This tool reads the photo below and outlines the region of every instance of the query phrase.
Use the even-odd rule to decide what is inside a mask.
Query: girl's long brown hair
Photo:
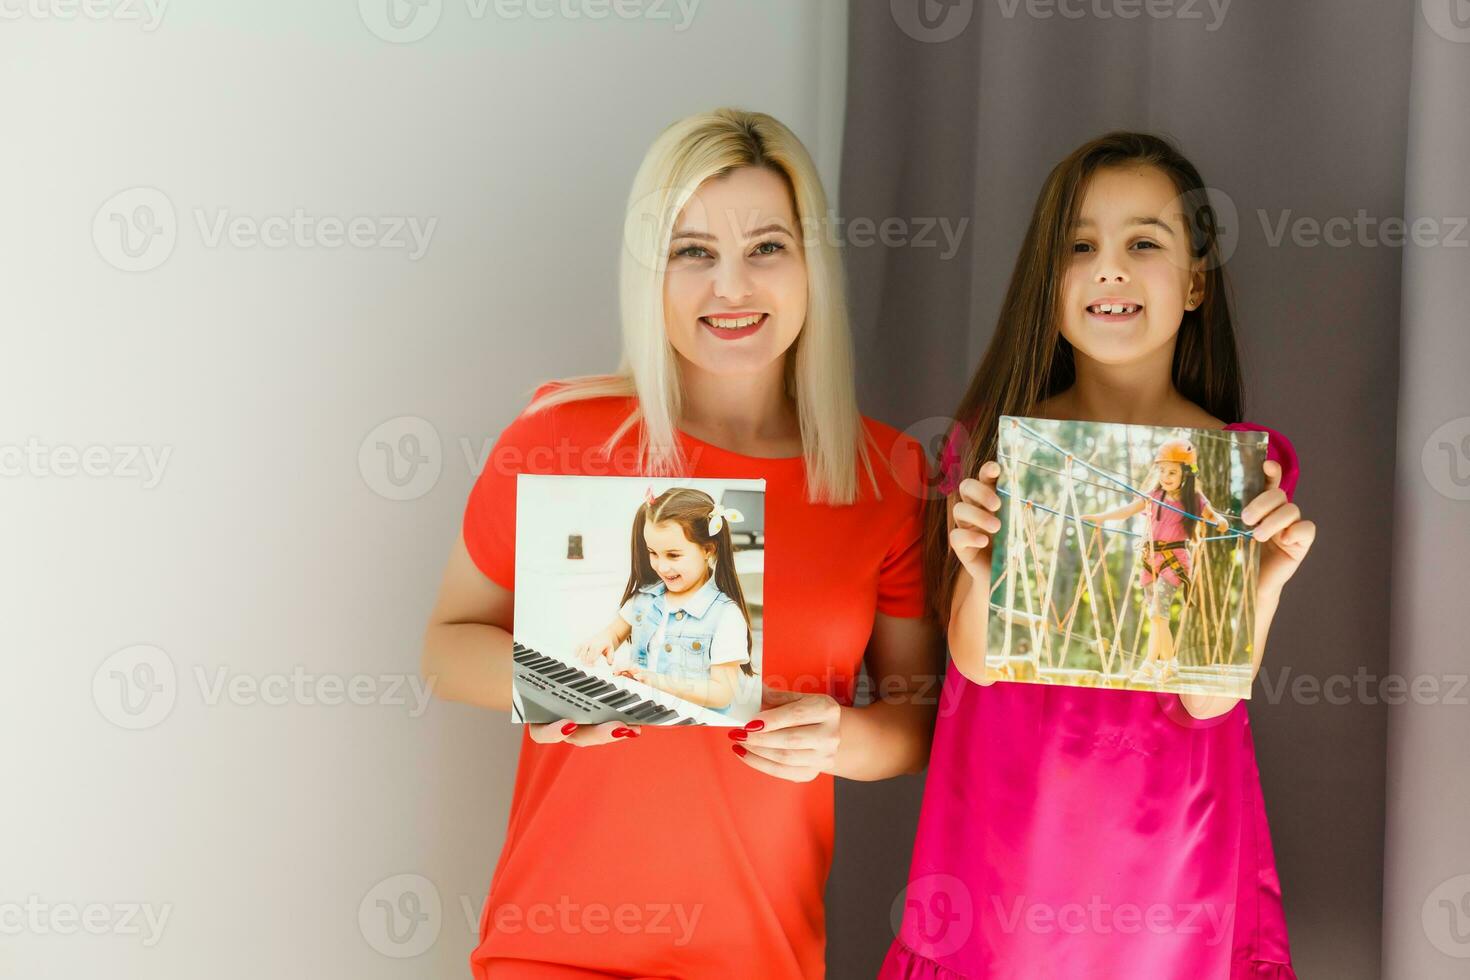
[[[717,587],[736,603],[747,625],[747,660],[741,665],[744,673],[753,677],[753,627],[742,588],[735,570],[734,551],[729,522],[725,521],[715,535],[708,534],[708,523],[716,503],[708,494],[694,488],[674,487],[657,496],[652,503],[640,504],[634,517],[631,539],[632,558],[630,575],[619,605],[626,603],[639,588],[656,583],[660,580],[648,557],[648,546],[643,534],[646,523],[678,523],[688,539],[701,549],[712,544],[715,549],[716,566],[713,575]]]
[[[1075,225],[1089,179],[1098,169],[1128,165],[1154,166],[1170,178],[1180,194],[1194,257],[1205,259],[1204,299],[1195,310],[1185,312],[1177,337],[1171,374],[1174,386],[1185,397],[1228,423],[1240,420],[1243,409],[1242,380],[1216,224],[1199,171],[1166,139],[1146,133],[1112,132],[1078,147],[1050,172],[1038,196],[987,351],[954,415],[965,447],[960,457],[960,477],[973,476],[981,464],[995,456],[999,416],[1031,416],[1039,403],[1071,387],[1076,377],[1073,348],[1058,329],[1061,292]],[[925,568],[929,597],[939,622],[947,626],[959,563],[948,543],[947,496],[935,492],[925,506]]]

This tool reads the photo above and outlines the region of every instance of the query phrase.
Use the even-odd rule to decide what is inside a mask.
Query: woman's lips
[[[751,312],[738,314],[700,317],[698,322],[710,333],[721,340],[733,340],[748,336],[758,331],[765,325],[769,318],[768,314]]]

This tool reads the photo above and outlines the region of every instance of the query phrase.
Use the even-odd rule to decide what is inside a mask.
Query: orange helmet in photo
[[[1174,462],[1191,467],[1195,467],[1197,463],[1197,452],[1194,446],[1189,440],[1180,438],[1166,441],[1158,448],[1154,462]]]

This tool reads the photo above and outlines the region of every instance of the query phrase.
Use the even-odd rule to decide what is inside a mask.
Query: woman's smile
[[[723,340],[739,339],[755,333],[769,321],[769,314],[757,312],[742,312],[738,313],[702,316],[698,318],[701,325],[714,336]]]

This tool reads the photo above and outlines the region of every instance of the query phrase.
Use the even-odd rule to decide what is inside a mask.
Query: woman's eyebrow
[[[780,222],[772,222],[750,231],[745,234],[747,240],[772,232],[782,232],[790,237],[794,237],[784,224]],[[688,238],[710,241],[716,241],[715,236],[704,232],[681,230],[676,229],[671,236],[675,239]]]

